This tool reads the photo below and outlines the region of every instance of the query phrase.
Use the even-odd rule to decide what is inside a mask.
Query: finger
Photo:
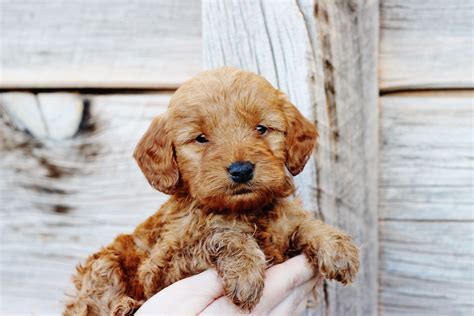
[[[276,265],[267,270],[266,274],[265,285],[262,297],[259,303],[252,313],[254,315],[263,315],[267,314],[287,296],[288,296],[293,289],[306,282],[312,278],[313,272],[311,268],[308,264],[304,255],[300,255],[289,260],[281,264]],[[243,313],[226,297],[221,297],[208,306],[200,315],[238,315]]]
[[[314,287],[321,284],[322,277],[317,277],[309,281],[294,290],[298,292],[297,294],[291,293],[290,298],[286,298],[283,302],[277,305],[270,313],[270,315],[300,315],[305,310],[307,302],[312,292]],[[228,297],[221,297],[213,302],[201,313],[199,315],[203,316],[222,315],[241,315],[244,313],[236,307]],[[253,315],[264,314],[256,309],[250,314]]]
[[[309,297],[309,299],[307,303],[307,306],[312,308],[318,305],[318,303],[320,296],[320,290],[322,289],[323,283],[325,279],[323,275],[319,274],[316,277],[316,284],[312,292]]]
[[[151,315],[180,315],[195,314],[204,309],[212,302],[223,294],[223,285],[215,270],[208,270],[199,274],[179,281],[160,291],[147,301],[135,314],[136,316]]]
[[[225,315],[238,315],[245,314],[227,297],[224,296],[219,298],[213,302],[202,311],[199,315],[202,316]]]
[[[311,295],[311,293],[310,293],[305,297],[303,299],[296,308],[294,312],[294,315],[298,316],[303,314],[307,308],[307,306],[309,299]]]
[[[296,288],[280,303],[268,314],[273,316],[296,315],[300,315],[295,312],[304,300],[304,306],[306,306],[308,295],[310,295],[317,282],[316,278],[311,279],[311,280]]]
[[[304,255],[300,255],[286,261],[286,262],[274,266],[267,270],[266,275],[265,286],[261,300],[254,311],[258,314],[265,314],[270,311],[287,297],[293,289],[310,280],[314,274],[312,269],[309,265]]]

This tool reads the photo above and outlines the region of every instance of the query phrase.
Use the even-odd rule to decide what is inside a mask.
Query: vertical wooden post
[[[317,123],[320,133],[320,141],[312,160],[296,180],[298,191],[307,209],[314,212],[325,221],[349,232],[361,247],[361,270],[356,284],[346,288],[331,283],[325,283],[319,305],[308,313],[324,315],[374,315],[377,311],[377,259],[378,255],[377,232],[378,101],[377,74],[378,18],[379,0],[265,0],[245,1],[233,0],[225,1],[203,0],[203,58],[206,69],[224,65],[232,65],[259,73],[287,94],[300,111]]]

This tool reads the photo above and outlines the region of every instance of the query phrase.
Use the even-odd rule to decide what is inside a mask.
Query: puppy
[[[284,94],[259,75],[234,68],[226,67],[201,73],[181,86],[171,99],[167,112],[153,120],[149,128],[136,147],[134,157],[149,182],[154,188],[171,196],[161,209],[136,228],[132,234],[118,236],[113,243],[88,258],[85,264],[77,266],[77,273],[73,278],[77,291],[63,315],[129,315],[139,308],[144,301],[162,289],[179,280],[211,268],[215,268],[223,281],[226,295],[244,311],[251,311],[259,301],[264,287],[265,269],[303,252],[316,272],[345,284],[352,283],[359,268],[358,250],[348,235],[315,219],[289,198],[296,191],[291,177],[301,172],[313,149],[317,138],[316,127],[301,115]]]

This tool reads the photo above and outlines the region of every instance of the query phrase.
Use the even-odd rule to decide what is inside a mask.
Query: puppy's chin
[[[202,205],[212,211],[239,213],[246,213],[258,210],[272,202],[274,196],[273,196],[272,192],[254,191],[247,189],[242,189],[238,191],[214,196],[209,196],[198,198]]]
[[[215,192],[211,195],[196,196],[196,197],[204,207],[212,211],[239,213],[250,213],[258,211],[271,203],[278,198],[285,198],[294,193],[295,190],[292,179],[288,176],[281,184],[276,187],[264,189],[260,189],[244,186],[231,189],[219,193]]]

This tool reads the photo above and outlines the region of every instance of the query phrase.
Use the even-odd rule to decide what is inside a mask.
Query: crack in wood
[[[331,37],[329,25],[330,23],[329,15],[327,9],[323,3],[317,1],[314,5],[314,12],[318,26],[321,51],[323,62],[324,84],[324,88],[326,99],[326,106],[330,131],[331,131],[330,136],[333,141],[331,141],[333,156],[334,161],[338,161],[337,144],[339,137],[337,114],[336,94],[335,87],[335,78],[331,42]]]
[[[265,13],[264,7],[261,0],[258,1],[262,13],[263,21],[264,28],[269,42],[270,51],[271,53],[273,66],[275,71],[275,78],[277,87],[281,88],[280,83],[279,73],[277,65],[276,60],[274,49],[274,47],[272,44],[272,40],[270,35],[269,28],[267,22],[267,17]]]
[[[84,97],[82,101],[83,103],[83,111],[77,134],[76,135],[76,136],[82,134],[90,133],[94,133],[97,129],[97,125],[96,120],[94,120],[91,114],[91,102],[89,98],[85,97]]]
[[[48,125],[45,118],[40,102],[40,101],[37,94],[34,94],[34,98],[36,103],[36,106],[40,115],[41,122],[43,126],[46,133],[47,137],[50,135]]]
[[[330,301],[328,291],[328,285],[327,280],[324,280],[323,283],[324,303],[325,301],[325,314],[328,315],[329,315],[329,307]]]
[[[35,184],[21,184],[24,188],[40,193],[44,194],[48,194],[63,195],[69,194],[69,192],[65,190],[46,186],[45,185]]]

